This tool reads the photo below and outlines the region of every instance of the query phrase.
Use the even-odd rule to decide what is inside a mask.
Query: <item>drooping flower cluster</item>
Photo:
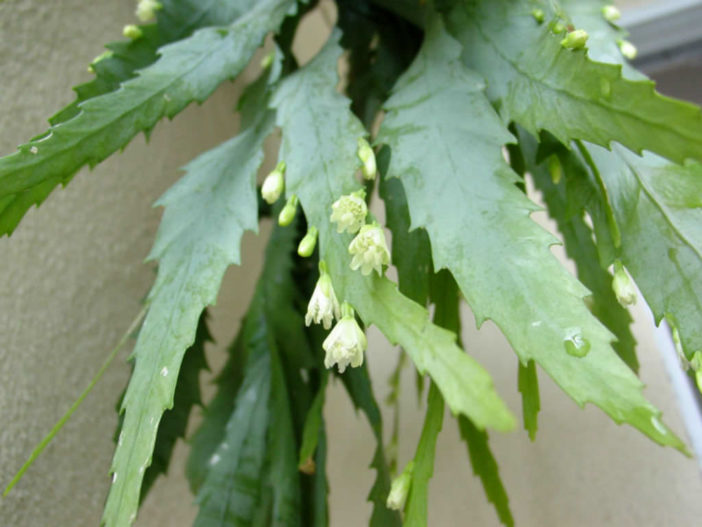
[[[319,268],[320,275],[308,305],[305,321],[305,325],[320,324],[327,330],[331,328],[336,317],[337,323],[322,344],[325,354],[324,364],[327,369],[337,365],[341,374],[348,367],[362,366],[367,342],[365,334],[356,319],[354,309],[346,301],[340,306],[325,262],[320,259]],[[368,213],[365,191],[361,190],[339,197],[332,205],[330,221],[336,224],[337,232],[356,235],[347,248],[352,257],[350,266],[353,271],[360,269],[362,274],[369,275],[374,269],[379,275],[383,275],[383,265],[390,265],[390,256],[382,228],[376,223],[366,224]],[[285,163],[281,162],[264,180],[261,190],[262,198],[271,205],[279,199],[285,187]],[[364,179],[372,180],[378,175],[374,151],[365,138],[359,138],[357,154],[362,163],[361,169]],[[297,251],[301,257],[310,257],[314,252],[319,232],[317,227],[310,225],[306,234],[299,243]],[[290,225],[294,218],[298,202],[297,195],[291,194],[278,216],[278,223],[282,226]]]

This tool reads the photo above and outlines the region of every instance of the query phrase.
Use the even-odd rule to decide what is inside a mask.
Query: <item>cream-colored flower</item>
[[[261,194],[264,200],[269,204],[275,203],[280,197],[284,189],[284,174],[286,166],[285,162],[281,161],[272,172],[269,173],[264,180],[261,189]]]
[[[364,225],[368,210],[365,201],[365,191],[360,190],[348,195],[341,196],[337,201],[332,204],[332,212],[330,220],[337,223],[337,232],[341,233],[346,231],[354,235]]]
[[[341,319],[340,306],[332,285],[331,278],[327,272],[325,263],[322,260],[319,265],[320,271],[320,275],[309,303],[305,319],[306,326],[310,326],[312,322],[317,324],[322,323],[325,329],[330,329],[334,318]]]
[[[143,22],[147,22],[152,20],[155,16],[156,11],[160,10],[162,6],[158,1],[154,0],[139,0],[136,10],[136,14],[137,18]]]
[[[384,232],[378,224],[363,225],[360,231],[350,244],[348,250],[353,256],[350,266],[352,270],[356,270],[360,268],[363,275],[369,275],[373,269],[380,275],[383,275],[382,266],[390,264],[390,255],[386,244]]]
[[[362,137],[358,139],[358,147],[357,154],[360,160],[363,162],[362,171],[364,179],[369,180],[375,179],[377,173],[377,169],[375,155],[373,149],[365,138]]]
[[[367,342],[366,337],[356,320],[352,309],[346,302],[342,307],[343,317],[337,323],[333,330],[324,341],[322,346],[326,353],[324,362],[325,368],[331,368],[337,363],[340,374],[344,372],[347,366],[358,367],[363,364],[364,352],[367,346]]]
[[[635,304],[637,300],[637,293],[634,285],[632,281],[622,265],[621,261],[616,260],[614,264],[614,277],[612,282],[612,286],[618,301],[622,306],[626,306]]]

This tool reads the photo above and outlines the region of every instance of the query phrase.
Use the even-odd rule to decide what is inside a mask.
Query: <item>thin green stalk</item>
[[[147,306],[144,306],[127,330],[122,336],[116,346],[111,352],[89,384],[68,410],[59,420],[35,448],[27,460],[16,474],[3,492],[3,497],[6,497],[12,489],[19,481],[34,462],[41,454],[45,448],[63,427],[104,374],[111,363],[125,344],[129,337],[136,329],[141,322],[147,311]]]

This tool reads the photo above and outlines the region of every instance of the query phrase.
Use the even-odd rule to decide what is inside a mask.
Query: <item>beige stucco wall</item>
[[[230,112],[238,90],[226,85],[205,105],[188,109],[172,123],[163,123],[155,130],[148,150],[142,137],[94,171],[81,171],[67,189],[56,191],[40,209],[31,211],[11,239],[0,239],[0,487],[7,483],[40,439],[78,395],[132,319],[154,276],[151,268],[142,264],[157,228],[160,212],[149,205],[178,177],[177,168],[199,152],[230,136],[236,124]],[[543,408],[538,442],[530,444],[522,432],[494,437],[493,445],[520,526],[642,525],[694,525],[702,513],[702,485],[695,463],[672,451],[659,448],[628,428],[616,426],[594,408],[581,411],[542,375]],[[83,67],[101,51],[102,42],[119,38],[120,27],[132,19],[132,0],[113,0],[44,2],[40,0],[5,0],[0,6],[0,153],[10,153],[18,142],[42,131],[47,116],[71,99],[70,85],[89,78]],[[125,350],[75,416],[7,499],[0,500],[0,527],[68,527],[97,525],[107,486],[117,398],[126,380]],[[340,387],[332,386],[328,402],[332,527],[363,526],[370,510],[364,501],[374,474],[365,468],[372,455],[372,440],[364,420],[356,417]],[[430,520],[431,526],[496,525],[496,519],[471,471],[453,421],[447,417],[439,442],[435,475],[431,489]],[[214,316],[214,333],[224,344],[233,336],[252,289],[264,240],[247,234],[244,245],[244,266],[228,273]],[[172,475],[156,484],[136,523],[142,527],[189,526],[195,513],[182,474],[184,446],[180,444]],[[464,340],[472,353],[493,373],[497,386],[515,413],[521,409],[516,384],[516,359],[494,327],[474,332],[471,315],[466,311]],[[640,308],[638,330],[643,379],[648,385],[647,395],[660,406],[674,429],[685,434],[660,360],[653,347],[648,314]],[[405,370],[400,461],[405,463],[414,450],[423,416],[416,404],[411,370]],[[386,380],[398,356],[375,330],[371,330],[368,358],[379,399],[386,395]],[[312,23],[306,41],[312,48],[321,36]],[[221,345],[208,350],[213,364],[221,360]]]

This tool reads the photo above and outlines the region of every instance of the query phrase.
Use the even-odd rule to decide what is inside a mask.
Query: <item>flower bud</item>
[[[538,8],[536,8],[531,11],[531,14],[538,24],[542,24],[545,18],[545,14],[543,10]]]
[[[409,491],[411,485],[414,462],[410,461],[401,474],[392,481],[390,491],[385,505],[390,509],[399,511],[403,510]]]
[[[604,18],[609,22],[614,22],[618,20],[621,16],[621,12],[616,6],[612,5],[608,5],[602,7],[601,11]]]
[[[272,204],[278,200],[284,189],[284,174],[286,167],[285,161],[281,161],[272,172],[270,172],[263,182],[261,190],[262,197],[268,204]]]
[[[125,25],[122,32],[124,37],[134,40],[141,38],[143,34],[142,30],[137,25],[131,24],[127,24],[129,25]]]
[[[626,40],[618,40],[618,43],[620,51],[625,58],[629,60],[633,60],[637,57],[638,52],[637,48],[630,42]]]
[[[616,260],[614,264],[614,277],[612,283],[612,287],[619,302],[624,307],[635,304],[637,300],[637,295],[635,287],[629,276],[625,270],[620,260]]]
[[[265,70],[271,66],[274,60],[275,55],[275,51],[271,51],[271,52],[264,56],[260,63],[260,67]]]
[[[691,361],[691,365],[695,373],[695,378],[697,386],[699,391],[702,392],[702,351],[696,351],[693,355],[693,357]]]
[[[137,6],[136,10],[136,14],[137,18],[143,22],[147,22],[152,20],[155,16],[156,11],[162,9],[162,5],[158,1],[154,0],[140,0]]]
[[[310,257],[313,253],[316,245],[318,232],[318,228],[311,226],[308,231],[299,244],[298,249],[298,255],[302,257]]]
[[[278,218],[278,222],[280,226],[288,226],[293,222],[296,212],[298,201],[297,195],[291,195],[286,204],[281,211]]]
[[[358,147],[357,154],[359,158],[363,163],[362,171],[365,180],[371,180],[375,179],[377,172],[376,160],[374,152],[372,148],[365,138],[362,137],[358,139]]]
[[[574,50],[580,49],[584,48],[587,42],[588,38],[588,34],[585,30],[579,29],[568,33],[565,38],[561,40],[561,46],[567,49]]]

